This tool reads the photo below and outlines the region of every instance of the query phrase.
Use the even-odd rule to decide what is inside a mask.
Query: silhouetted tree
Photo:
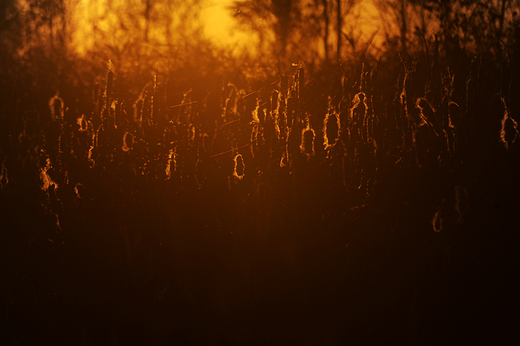
[[[254,1],[248,0],[246,1],[237,1],[235,4],[236,9],[235,14],[235,18],[241,22],[250,25],[253,29],[259,31],[260,38],[261,42],[274,33],[275,42],[273,52],[279,59],[284,60],[286,56],[288,44],[295,28],[298,28],[301,24],[300,0],[266,0]]]
[[[497,58],[502,58],[506,49],[508,34],[511,30],[514,18],[520,7],[520,2],[516,0],[499,0],[491,1],[481,0],[473,1],[451,0],[446,1],[434,0],[409,0],[415,7],[425,11],[437,21],[439,30],[435,32],[440,37],[440,41],[446,51],[447,55],[455,53],[459,49],[465,50],[475,53],[493,53]]]

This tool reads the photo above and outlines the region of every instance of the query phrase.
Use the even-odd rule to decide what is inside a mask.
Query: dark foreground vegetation
[[[283,76],[239,78],[224,75],[200,77],[154,72],[139,91],[122,72],[47,62],[25,65],[4,56],[0,96],[0,314],[0,343],[4,345],[293,345],[388,344],[520,344],[519,265],[520,147],[517,142],[520,101],[519,50],[512,45],[504,57],[458,51],[447,54],[432,44],[429,51],[389,56],[380,60],[319,67],[295,66]]]
[[[304,68],[245,96],[231,84],[205,95],[194,90],[179,97],[168,85],[150,83],[135,104],[125,97],[125,87],[116,88],[112,71],[104,84],[80,95],[72,93],[35,102],[21,85],[4,91],[1,145],[2,295],[2,337],[6,344],[324,344],[388,342],[417,344],[492,341],[518,342],[518,238],[519,158],[516,123],[511,116],[518,111],[519,99],[512,97],[519,83],[509,71],[495,70],[477,56],[457,75],[448,66],[433,70],[419,59],[388,67],[378,66],[360,71],[356,80],[341,79],[304,81]]]

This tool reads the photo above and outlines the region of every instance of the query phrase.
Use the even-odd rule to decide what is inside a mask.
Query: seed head
[[[500,141],[504,146],[507,151],[518,137],[518,123],[513,119],[509,115],[509,111],[504,99],[505,98],[501,98],[504,106],[504,115],[501,121]]]
[[[443,228],[443,219],[441,215],[441,208],[439,208],[435,213],[431,221],[434,232],[439,233]]]
[[[300,148],[303,152],[309,156],[314,155],[314,144],[315,134],[314,130],[308,127],[304,130],[303,129],[302,138],[302,142]]]
[[[435,112],[434,110],[427,101],[423,98],[418,98],[416,102],[416,107],[419,111],[420,121],[418,125],[420,126],[426,124],[430,126],[433,131],[437,134],[439,133],[439,132],[436,126],[435,119]]]
[[[366,102],[366,96],[363,92],[359,92],[354,96],[352,109],[351,107],[350,111],[350,115],[352,120],[353,125],[362,126],[363,123],[366,115],[366,112],[368,108],[368,106]]]
[[[79,131],[82,132],[84,132],[88,130],[88,123],[86,119],[84,114],[82,114],[81,117],[77,118],[77,123],[79,127]]]
[[[324,135],[325,133],[324,143],[327,148],[333,146],[336,142],[339,136],[340,127],[340,123],[339,118],[335,112],[329,111],[324,121]]]
[[[51,117],[52,121],[56,121],[58,119],[62,120],[64,116],[64,105],[63,100],[59,97],[59,93],[55,93],[57,94],[51,98],[49,102],[50,111],[51,113]]]
[[[177,164],[176,159],[177,156],[174,150],[175,149],[170,149],[169,152],[167,164],[165,170],[166,178],[168,181],[171,177],[172,173],[174,173],[175,172],[177,168]]]
[[[122,150],[125,152],[127,152],[132,149],[134,140],[133,135],[127,131],[126,131],[123,136],[123,141]]]
[[[233,176],[240,180],[242,180],[245,174],[245,166],[243,158],[241,154],[237,154],[234,158],[234,169]]]

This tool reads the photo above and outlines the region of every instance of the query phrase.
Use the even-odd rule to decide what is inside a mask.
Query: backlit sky
[[[205,23],[205,32],[211,40],[220,45],[240,48],[241,47],[251,45],[251,41],[259,39],[253,34],[242,31],[238,28],[230,10],[234,2],[233,0],[209,0],[208,4],[203,11],[201,18]],[[379,20],[377,11],[371,1],[360,1],[361,11],[361,16],[358,23],[364,27],[362,31],[360,27],[360,34],[364,39],[368,39],[372,34],[378,30],[378,22]]]
[[[77,48],[81,51],[87,51],[89,44],[93,44],[93,28],[88,23],[96,22],[96,30],[102,30],[113,34],[106,35],[113,41],[106,44],[116,44],[126,37],[120,37],[112,28],[121,22],[117,16],[110,16],[110,13],[117,13],[117,9],[131,6],[133,0],[67,0],[68,4],[74,13],[73,20],[79,29],[75,41]],[[259,37],[254,33],[238,26],[232,15],[231,8],[235,0],[206,0],[198,16],[204,25],[204,32],[216,45],[232,49],[237,52],[245,48],[251,51],[255,47]],[[380,21],[376,10],[371,1],[360,1],[360,17],[354,21],[350,17],[350,23],[345,19],[345,25],[349,23],[355,26],[356,36],[360,36],[363,42],[379,29]],[[165,10],[175,10],[174,6]],[[113,10],[105,11],[108,6]],[[143,2],[135,1],[136,5]],[[335,31],[331,27],[331,32]]]
[[[211,40],[217,44],[228,47],[235,47],[239,49],[251,43],[251,40],[256,40],[258,39],[254,34],[245,32],[240,30],[235,21],[229,8],[233,4],[233,0],[209,0],[209,2],[201,14],[201,18],[205,24],[205,33]]]

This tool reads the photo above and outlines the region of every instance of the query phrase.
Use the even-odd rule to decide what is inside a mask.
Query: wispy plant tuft
[[[467,189],[462,186],[455,186],[455,211],[457,212],[458,216],[457,222],[460,224],[463,220],[464,219],[464,215],[469,211],[468,196]]]
[[[438,134],[438,130],[437,130],[434,122],[435,120],[435,111],[427,101],[423,98],[418,98],[416,101],[416,107],[419,111],[420,120],[421,122],[417,125],[420,126],[427,125],[437,134]]]
[[[47,191],[51,185],[55,185],[55,189],[56,188],[58,187],[57,183],[55,183],[49,175],[48,172],[52,167],[51,162],[49,158],[47,158],[45,163],[46,163],[45,167],[40,168],[40,178],[42,182],[42,190]]]
[[[431,221],[433,229],[436,233],[439,233],[443,228],[443,219],[441,215],[441,208],[439,208],[435,213]]]
[[[500,141],[507,151],[512,145],[518,137],[518,123],[513,119],[509,115],[509,110],[503,97],[500,97],[504,107],[504,114],[501,122],[500,137]]]
[[[170,149],[169,152],[168,159],[165,171],[166,177],[167,180],[171,179],[172,174],[176,172],[177,166],[177,160],[176,162],[177,155],[174,149]]]

